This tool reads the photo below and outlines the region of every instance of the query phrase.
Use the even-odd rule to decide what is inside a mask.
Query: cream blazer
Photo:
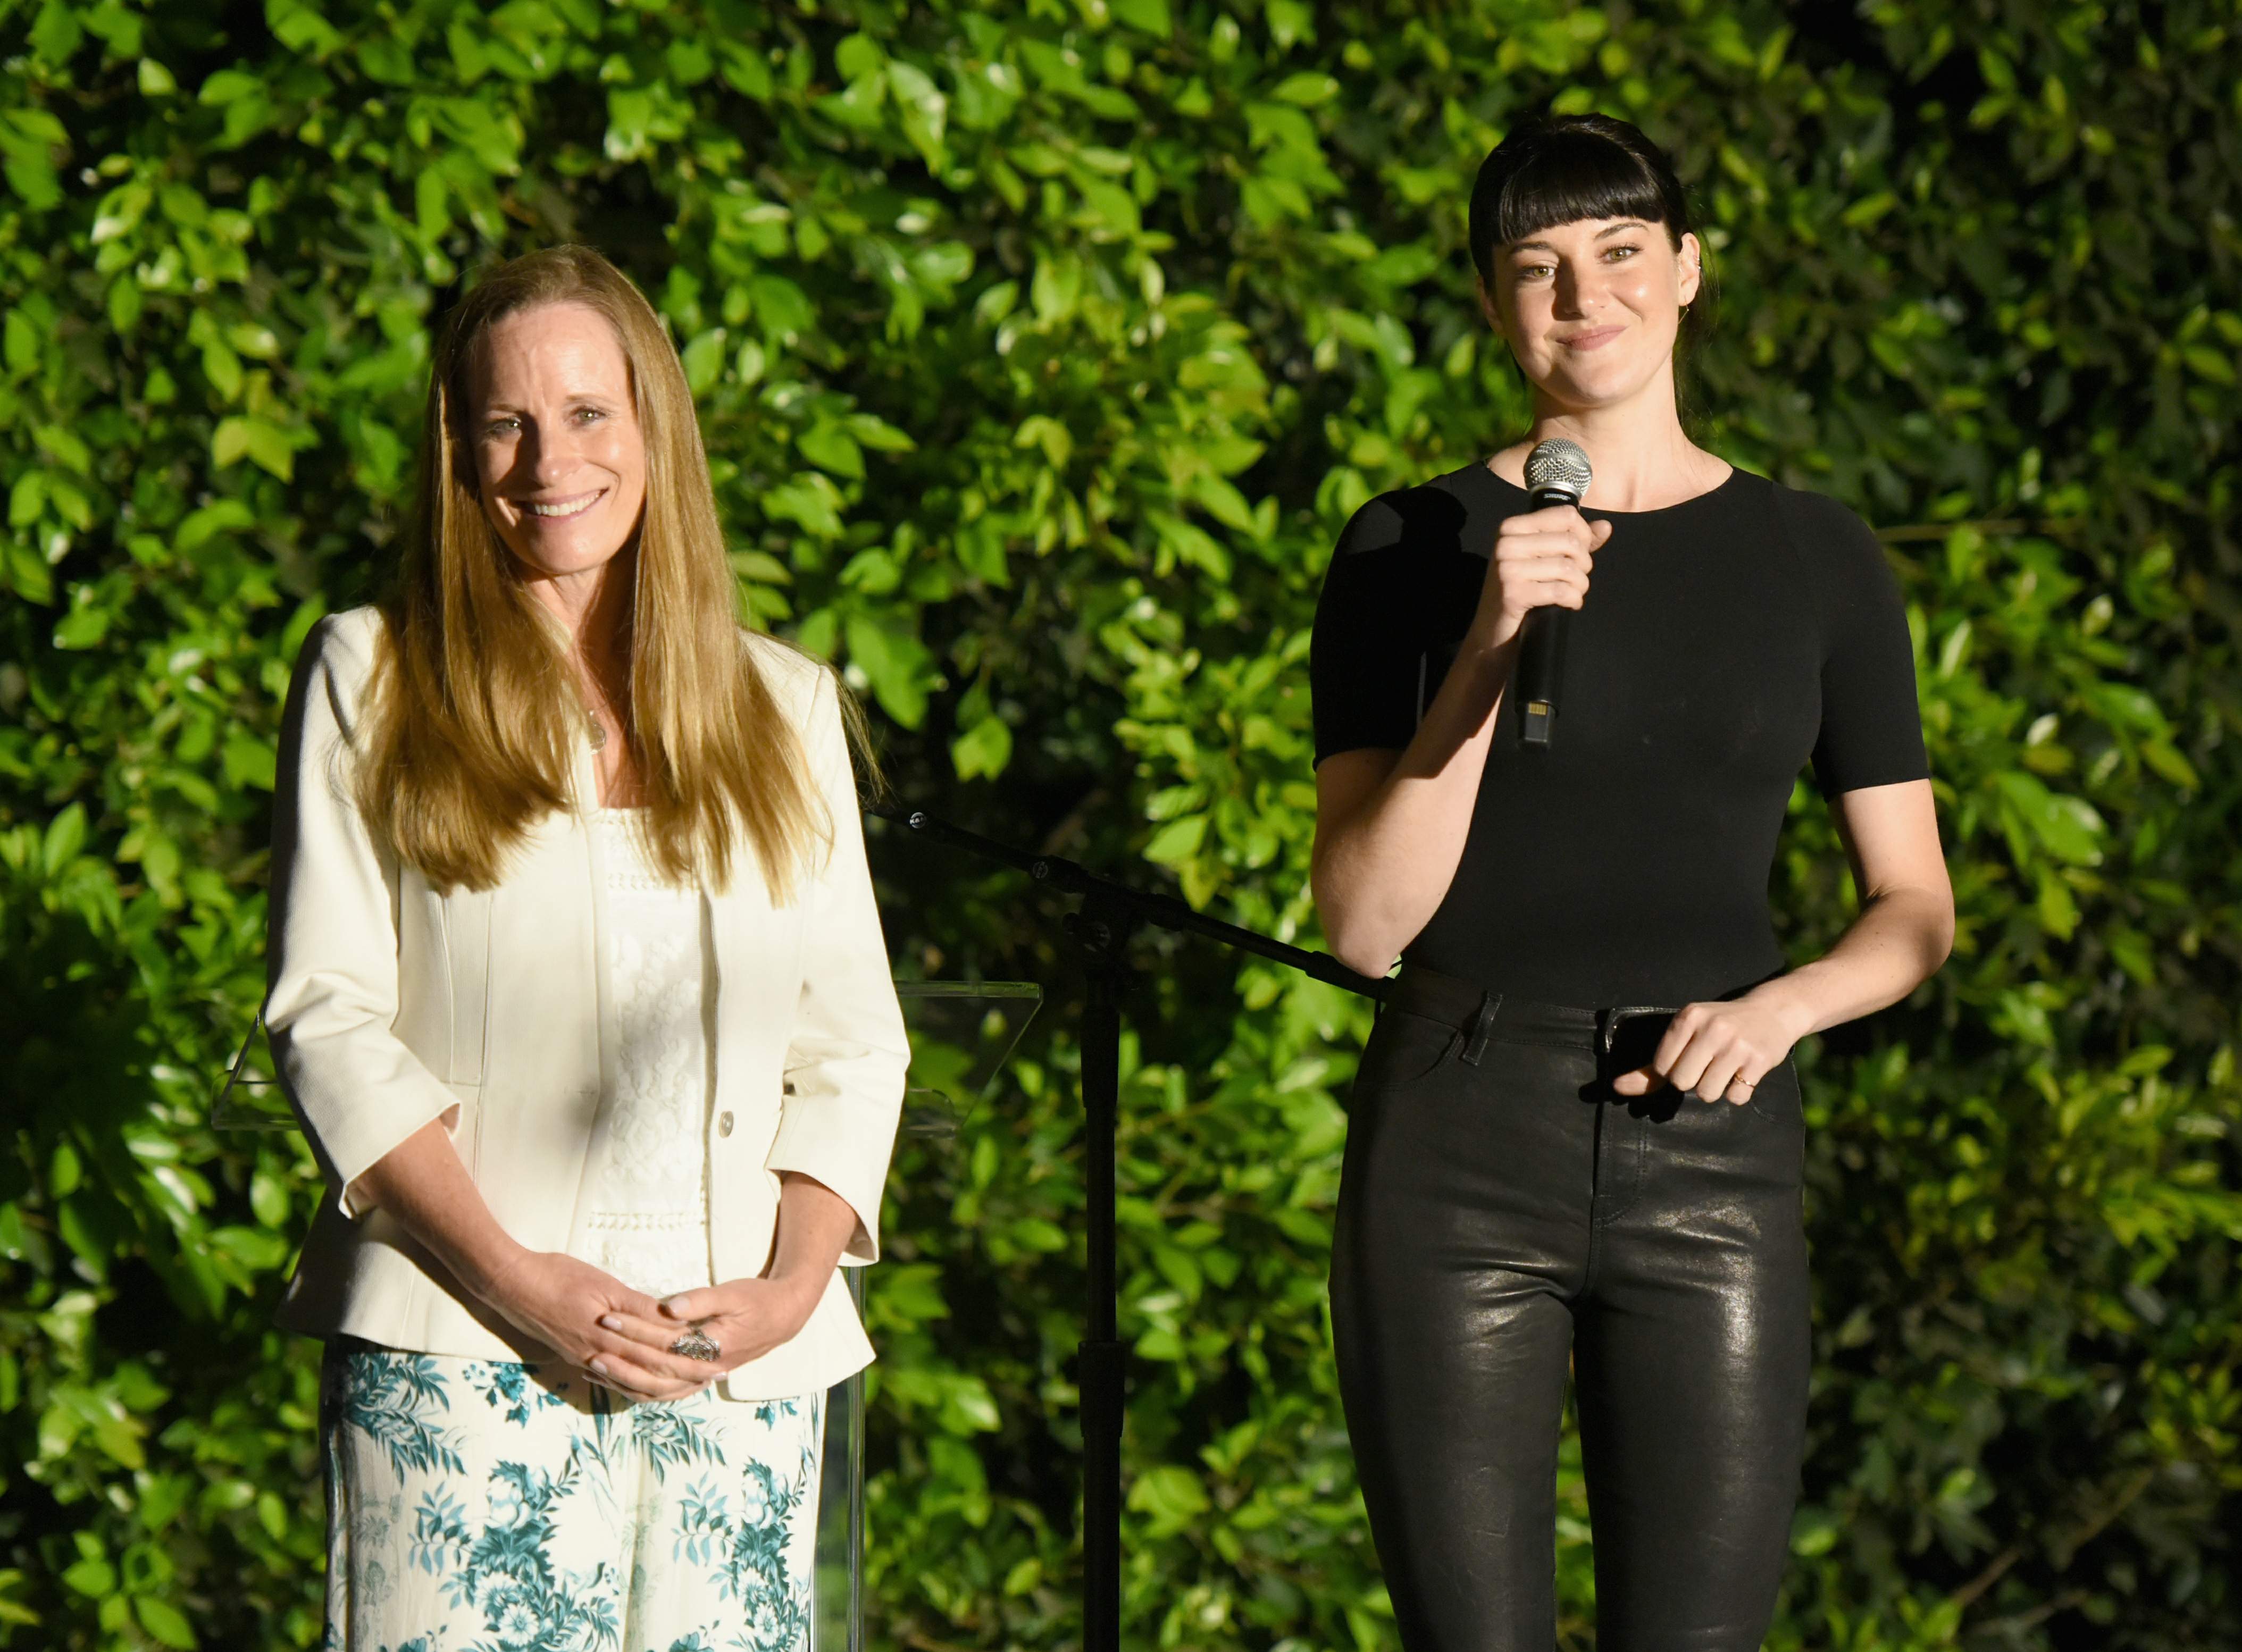
[[[285,1327],[426,1353],[532,1361],[553,1357],[467,1293],[384,1210],[357,1208],[347,1192],[359,1175],[431,1119],[443,1119],[496,1219],[533,1250],[570,1251],[587,1218],[585,1171],[617,1052],[616,1008],[605,969],[606,878],[584,811],[598,792],[588,742],[579,752],[573,790],[579,806],[540,823],[496,889],[440,891],[374,844],[351,796],[350,772],[361,699],[384,621],[370,608],[330,616],[312,635],[299,662],[284,722],[275,817],[267,1023],[280,1076],[329,1182],[279,1315]],[[715,967],[710,1029],[715,1085],[706,1135],[711,1255],[717,1280],[761,1274],[773,1254],[781,1171],[807,1173],[848,1201],[859,1222],[843,1264],[875,1261],[879,1207],[901,1105],[909,1050],[867,867],[852,769],[830,672],[782,645],[750,633],[745,638],[782,708],[802,734],[831,823],[831,847],[788,906],[775,908],[751,860],[725,893],[704,896]],[[839,1272],[795,1337],[719,1380],[728,1400],[780,1399],[828,1387],[870,1362],[871,1349]]]

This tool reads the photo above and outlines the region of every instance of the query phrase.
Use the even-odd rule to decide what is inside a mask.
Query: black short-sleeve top
[[[1516,695],[1504,695],[1464,851],[1449,891],[1403,958],[1511,995],[1577,1005],[1681,1003],[1732,995],[1783,968],[1768,903],[1768,879],[1795,780],[1808,762],[1825,796],[1927,776],[1910,635],[1897,580],[1873,534],[1842,504],[1740,471],[1704,495],[1653,512],[1583,514],[1614,523],[1594,564],[1588,596],[1569,621],[1554,742],[1545,750],[1521,745]],[[1477,464],[1366,503],[1349,522],[1330,564],[1315,618],[1310,664],[1316,760],[1356,748],[1406,748],[1475,611],[1498,523],[1531,507],[1526,492]]]

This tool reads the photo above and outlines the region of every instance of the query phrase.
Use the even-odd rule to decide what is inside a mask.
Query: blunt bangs
[[[1483,279],[1491,279],[1494,250],[1553,226],[1583,220],[1630,218],[1662,225],[1675,248],[1689,228],[1682,191],[1666,158],[1639,131],[1622,122],[1590,115],[1521,128],[1493,151],[1480,167],[1469,203],[1469,242],[1474,265]]]

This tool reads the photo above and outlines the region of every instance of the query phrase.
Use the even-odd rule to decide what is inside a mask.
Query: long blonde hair
[[[574,751],[586,737],[585,712],[561,632],[538,606],[481,506],[467,432],[474,355],[500,319],[554,304],[582,305],[609,322],[625,354],[648,462],[628,628],[628,703],[622,717],[645,793],[648,848],[670,877],[726,887],[742,841],[760,867],[774,904],[784,904],[830,829],[800,740],[757,667],[745,637],[691,394],[676,353],[652,307],[634,284],[594,250],[564,245],[512,259],[488,275],[458,304],[435,350],[421,447],[419,505],[386,618],[358,801],[373,835],[439,887],[491,888],[538,819],[572,806]]]

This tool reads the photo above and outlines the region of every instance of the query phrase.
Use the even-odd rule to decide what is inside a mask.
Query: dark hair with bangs
[[[1491,288],[1496,249],[1553,226],[1588,219],[1633,218],[1663,225],[1675,250],[1692,230],[1686,191],[1667,153],[1634,124],[1606,115],[1581,114],[1534,119],[1514,130],[1486,158],[1477,173],[1469,202],[1468,243],[1475,270]],[[1703,270],[1695,313],[1683,318],[1682,342],[1688,346],[1702,329],[1712,289],[1709,268]]]

